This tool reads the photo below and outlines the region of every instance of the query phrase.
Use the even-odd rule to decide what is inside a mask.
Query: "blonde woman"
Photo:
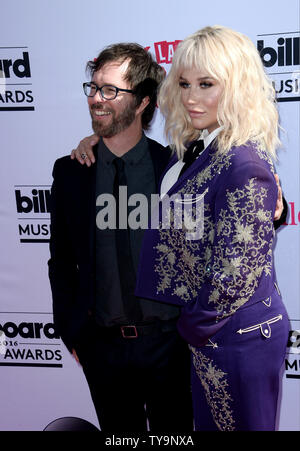
[[[272,84],[265,74],[259,54],[249,38],[230,29],[220,26],[204,28],[182,41],[176,50],[170,72],[160,89],[159,105],[166,121],[165,126],[174,154],[161,183],[160,218],[170,218],[168,226],[162,221],[161,227],[149,229],[145,232],[136,291],[137,295],[180,306],[181,314],[178,324],[179,331],[190,347],[192,359],[192,388],[196,430],[274,430],[275,426],[281,367],[284,359],[289,327],[287,315],[276,279],[273,256],[274,232],[273,220],[277,197],[273,163],[280,143],[278,137],[278,116]]]

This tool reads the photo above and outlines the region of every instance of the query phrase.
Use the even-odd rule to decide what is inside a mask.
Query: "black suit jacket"
[[[53,306],[54,324],[67,348],[71,351],[80,339],[80,334],[87,322],[95,300],[95,241],[96,221],[95,216],[96,194],[95,190],[96,172],[96,164],[89,168],[66,156],[57,160],[54,165],[53,174],[53,183],[51,191],[51,229],[50,246],[49,275],[53,300]],[[170,150],[153,140],[147,138],[150,153],[153,161],[156,183],[156,188],[158,188],[160,178],[170,158]],[[95,145],[94,152],[97,156],[97,149]]]

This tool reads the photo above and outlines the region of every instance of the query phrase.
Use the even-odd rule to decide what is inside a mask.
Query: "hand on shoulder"
[[[87,166],[91,166],[96,161],[95,158],[93,151],[93,146],[97,144],[99,142],[99,138],[97,135],[93,134],[93,135],[83,138],[80,142],[77,148],[72,150],[71,155],[71,159],[77,159],[82,165],[86,164]]]

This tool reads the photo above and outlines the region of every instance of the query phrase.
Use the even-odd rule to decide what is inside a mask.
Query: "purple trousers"
[[[196,431],[270,431],[275,430],[278,398],[282,368],[288,339],[289,323],[286,310],[278,293],[274,291],[270,297],[251,306],[240,309],[231,318],[209,341],[206,345],[199,348],[190,346],[192,357],[192,386],[195,426]]]

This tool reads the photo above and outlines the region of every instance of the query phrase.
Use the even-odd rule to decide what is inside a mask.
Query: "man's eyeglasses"
[[[122,89],[112,85],[104,85],[100,88],[96,83],[92,82],[85,82],[87,83],[83,83],[83,88],[85,95],[89,97],[93,97],[96,95],[97,91],[100,91],[102,98],[108,100],[112,100],[116,98],[118,94],[119,91],[124,92],[132,93],[135,91],[127,89]]]

